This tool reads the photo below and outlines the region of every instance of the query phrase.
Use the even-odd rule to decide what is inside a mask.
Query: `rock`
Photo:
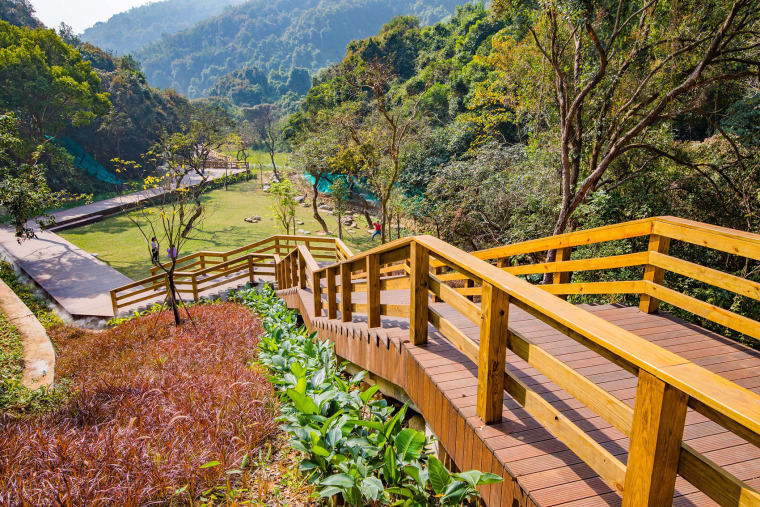
[[[267,184],[263,186],[262,190],[265,192],[269,192],[270,190],[270,186]]]
[[[309,208],[310,206],[311,205],[305,202],[301,204],[301,207],[305,208]]]
[[[304,222],[299,220],[300,221],[296,221],[296,224],[299,225],[304,225]]]
[[[302,232],[304,233],[303,234],[309,235],[310,233],[311,235],[311,231],[306,230]]]
[[[299,229],[298,228],[297,233],[302,234],[305,232],[303,229]]]
[[[261,221],[261,217],[259,216],[252,216],[251,219],[255,221]]]
[[[319,230],[321,231],[317,231],[315,235],[324,236],[328,233],[323,232],[325,231]]]
[[[245,220],[244,221],[248,223],[258,223],[258,220],[254,220],[253,218],[247,217],[243,219]]]
[[[295,199],[296,202],[300,203],[304,203],[305,199],[305,196],[296,196]]]

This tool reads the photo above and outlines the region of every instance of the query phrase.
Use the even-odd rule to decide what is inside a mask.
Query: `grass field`
[[[254,180],[229,186],[229,190],[218,189],[207,193],[204,197],[209,212],[203,223],[194,234],[194,239],[187,242],[180,254],[184,255],[203,250],[210,251],[224,251],[245,245],[281,232],[277,228],[270,209],[274,198],[261,190],[259,181]],[[97,254],[99,259],[134,280],[149,276],[150,260],[149,249],[136,226],[125,215],[117,215],[93,224],[61,232],[60,235],[88,253]],[[344,233],[344,241],[355,252],[363,251],[372,245],[363,217],[353,236]],[[298,207],[297,216],[304,224],[296,227],[309,231],[314,235],[320,229],[313,217],[311,208]],[[337,218],[321,211],[320,213],[327,223],[331,234],[337,236]],[[244,223],[244,217],[259,215],[263,220],[256,224]],[[161,252],[164,260],[166,245],[162,245]]]

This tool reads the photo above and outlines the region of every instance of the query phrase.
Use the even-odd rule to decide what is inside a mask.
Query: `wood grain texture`
[[[482,288],[482,297],[478,371],[478,414],[485,424],[502,421],[502,404],[508,333],[509,297],[502,291],[494,289],[492,285],[485,283]]]
[[[429,264],[429,254],[427,249],[415,242],[410,244],[410,320],[409,325],[411,342],[415,345],[420,345],[427,342],[428,324],[429,314],[428,316]]]

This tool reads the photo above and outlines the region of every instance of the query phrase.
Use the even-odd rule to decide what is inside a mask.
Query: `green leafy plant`
[[[347,377],[343,366],[337,363],[331,342],[316,340],[316,334],[297,324],[296,316],[268,285],[262,292],[248,290],[236,293],[234,297],[261,315],[264,333],[259,340],[259,361],[270,370],[269,379],[281,393],[281,427],[290,437],[290,444],[303,455],[299,468],[313,487],[315,496],[332,501],[334,505],[453,506],[479,498],[477,486],[502,481],[498,476],[477,471],[450,474],[430,452],[432,442],[424,433],[404,426],[407,404],[397,410],[385,400],[376,396],[379,389],[377,385],[364,389],[362,384],[366,371]]]

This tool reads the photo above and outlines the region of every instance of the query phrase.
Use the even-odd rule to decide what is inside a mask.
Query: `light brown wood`
[[[255,269],[254,264],[253,257],[249,256],[247,256],[248,260],[248,264],[249,280],[250,284],[255,282]]]
[[[413,345],[420,345],[427,342],[429,305],[428,301],[429,279],[429,255],[427,249],[415,242],[410,244],[410,339]]]
[[[760,260],[760,235],[745,232],[674,217],[657,217],[654,221],[653,233],[670,238],[702,246],[732,254],[750,258],[756,260]]]
[[[290,262],[290,266],[291,282],[290,287],[299,287],[299,275],[298,256],[295,250],[289,254],[288,258]]]
[[[346,262],[340,264],[341,296],[340,308],[341,310],[341,322],[352,322],[351,299],[351,272],[350,263]]]
[[[435,327],[459,350],[465,354],[468,358],[477,363],[479,356],[479,350],[478,345],[465,334],[455,326],[447,319],[442,316],[439,311],[431,307],[429,310],[429,322]]]
[[[333,267],[327,269],[326,273],[327,301],[327,317],[332,320],[337,318],[337,293],[335,280],[337,275],[338,270]]]
[[[380,261],[378,253],[366,257],[367,285],[368,328],[380,327],[381,323],[380,300]]]
[[[598,282],[570,283],[553,285],[538,285],[538,287],[551,294],[561,295],[572,294],[640,294],[645,291],[646,285],[644,281],[636,280],[634,281]]]
[[[560,248],[556,250],[556,262],[563,263],[571,260],[572,247],[566,247],[564,248]],[[553,284],[569,284],[571,279],[572,271],[564,271],[562,272],[556,272],[553,276]],[[561,294],[560,297],[567,300],[567,294]],[[562,264],[557,267],[561,268]]]
[[[504,375],[506,360],[506,349],[508,338],[509,297],[503,292],[488,283],[484,283],[482,289],[481,318],[478,369],[478,382],[477,413],[484,423],[489,424],[502,421],[502,414]]]
[[[648,251],[660,253],[666,255],[669,249],[670,238],[655,234],[650,235]],[[646,264],[644,273],[643,280],[660,285],[663,283],[665,271],[663,269],[651,264]],[[641,294],[639,307],[642,312],[649,313],[656,313],[659,308],[659,300],[647,293]]]
[[[319,317],[323,316],[322,315],[322,288],[320,275],[318,272],[312,273],[312,283],[314,314]]]
[[[689,445],[682,443],[678,469],[680,475],[721,506],[760,507],[760,494],[745,483],[732,475],[708,458],[698,453]]]
[[[520,405],[548,430],[560,440],[616,490],[622,491],[626,475],[626,467],[615,457],[543,398],[510,373],[506,372],[504,380],[504,388]]]
[[[439,300],[447,303],[460,313],[476,324],[480,325],[481,321],[481,309],[475,304],[471,302],[462,296],[455,290],[437,280],[435,276],[431,275],[429,279],[430,285],[430,292],[437,296]]]
[[[645,371],[641,371],[639,375],[631,437],[623,500],[623,507],[636,507],[644,505],[655,507],[663,507],[672,505],[685,421],[688,397],[684,393]]]

